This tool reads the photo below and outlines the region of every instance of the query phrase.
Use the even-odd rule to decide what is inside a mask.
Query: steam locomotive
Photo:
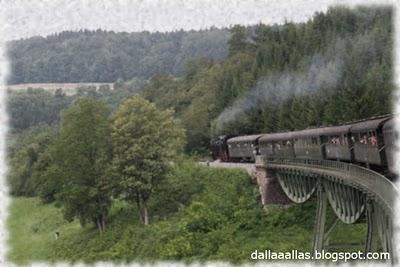
[[[386,115],[349,123],[343,125],[337,126],[315,128],[296,131],[238,136],[220,136],[215,140],[212,141],[212,155],[214,160],[219,160],[225,162],[255,162],[255,155],[261,155],[267,158],[293,158],[314,159],[333,160],[347,162],[364,166],[384,174],[390,177],[394,177],[394,158],[395,142],[398,137],[394,127],[394,120],[393,115]]]

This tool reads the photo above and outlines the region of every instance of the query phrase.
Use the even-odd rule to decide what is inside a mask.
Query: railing
[[[390,211],[393,211],[395,198],[400,195],[399,190],[390,180],[381,174],[374,171],[354,164],[330,160],[308,159],[304,159],[294,158],[290,159],[286,158],[264,158],[261,156],[257,156],[256,164],[262,164],[266,166],[273,165],[287,165],[305,167],[322,170],[328,170],[332,172],[339,172],[340,179],[349,184],[360,188],[377,198],[377,200],[384,204]]]

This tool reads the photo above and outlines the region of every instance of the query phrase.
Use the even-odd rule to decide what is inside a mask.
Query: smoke
[[[244,96],[238,99],[229,107],[222,112],[217,119],[216,124],[216,129],[219,133],[226,124],[233,122],[254,108],[270,105],[276,105],[293,96],[300,96],[314,93],[320,90],[326,90],[327,92],[337,86],[343,75],[343,58],[346,46],[349,40],[338,39],[334,44],[327,49],[325,53],[321,54],[316,54],[303,60],[299,65],[303,66],[301,71],[288,71],[261,78],[257,81],[255,86],[248,91]],[[369,40],[368,36],[361,36],[350,41],[353,45],[365,43],[365,40]],[[369,46],[372,44],[367,42]]]

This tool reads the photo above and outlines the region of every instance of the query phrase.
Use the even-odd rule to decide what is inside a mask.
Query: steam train
[[[394,127],[394,120],[393,115],[385,115],[360,121],[348,123],[338,126],[314,128],[296,131],[238,136],[220,136],[211,142],[213,160],[219,160],[225,162],[255,162],[255,155],[261,155],[267,158],[293,158],[314,159],[333,160],[347,162],[364,166],[384,174],[391,178],[395,177],[394,160],[395,141],[398,137]]]

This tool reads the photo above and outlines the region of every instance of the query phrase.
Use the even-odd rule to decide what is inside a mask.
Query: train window
[[[311,144],[318,144],[318,138],[314,137],[312,137],[311,140]]]
[[[344,145],[348,145],[348,136],[349,135],[345,134],[341,136],[343,146]]]
[[[247,147],[247,143],[244,143],[244,146]]]
[[[342,143],[340,141],[340,136],[336,135],[332,136],[330,136],[330,141],[328,141],[332,144],[338,144]]]
[[[377,146],[378,141],[377,139],[376,132],[374,131],[367,131],[369,132],[364,132],[359,134],[359,138],[358,141],[363,144],[369,144],[367,145]]]
[[[296,143],[301,146],[304,146],[305,144],[305,140],[303,139],[297,139]]]
[[[359,134],[359,143],[367,145],[369,142],[370,133],[368,132],[363,132]]]
[[[375,131],[371,131],[373,132],[369,132],[368,143],[369,144],[373,146],[377,146],[377,139]]]

